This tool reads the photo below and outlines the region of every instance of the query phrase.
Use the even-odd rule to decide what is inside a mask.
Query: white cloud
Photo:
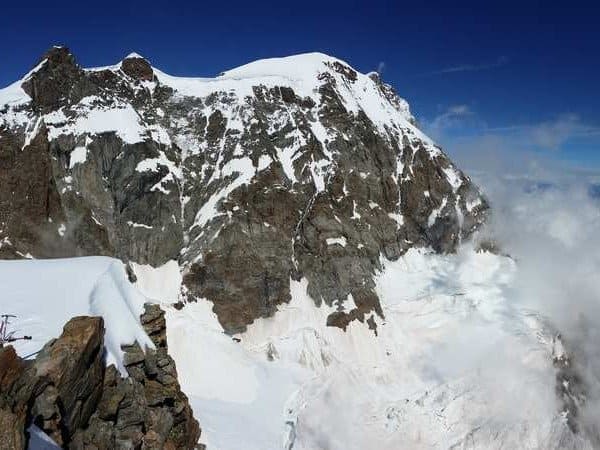
[[[468,105],[461,104],[459,105],[453,105],[449,107],[430,121],[426,119],[422,121],[422,127],[427,134],[434,139],[443,144],[448,132],[452,132],[456,130],[470,128],[480,128],[486,126],[471,109]]]
[[[579,405],[580,409],[577,419],[584,435],[596,443],[600,442],[600,432],[597,422],[597,415],[600,410],[600,353],[597,343],[600,338],[600,286],[597,275],[600,271],[600,237],[597,231],[600,227],[600,202],[589,195],[589,183],[600,181],[600,170],[592,171],[575,170],[550,158],[553,153],[545,152],[534,155],[515,151],[504,146],[513,141],[488,135],[478,141],[479,149],[487,154],[487,160],[481,160],[481,172],[470,173],[489,198],[492,208],[491,220],[486,231],[498,241],[503,249],[517,261],[517,277],[511,288],[511,296],[517,308],[538,313],[556,328],[562,335],[572,360],[572,367],[578,375],[586,397],[585,403]],[[571,134],[572,119],[557,120],[552,126],[536,126],[526,132],[543,147],[554,143],[556,134],[561,135],[564,125]],[[470,152],[471,157],[478,155],[474,147]]]
[[[535,170],[538,175],[547,167],[556,163],[560,158],[567,159],[569,150],[575,139],[600,137],[600,127],[587,124],[574,114],[562,114],[551,120],[530,124],[519,124],[503,127],[489,127],[481,117],[467,105],[453,105],[429,121],[421,120],[423,130],[440,144],[464,169],[505,171],[523,173]]]
[[[553,120],[541,122],[536,124],[526,125],[519,125],[508,127],[493,128],[486,130],[492,133],[513,134],[518,136],[527,138],[533,144],[544,150],[558,150],[567,141],[572,138],[589,136],[600,135],[600,127],[591,126],[583,123],[578,115],[574,114],[562,114]]]
[[[496,61],[490,63],[478,64],[463,64],[449,67],[427,73],[424,75],[438,75],[454,73],[479,71],[491,69],[503,66],[509,63],[509,58],[502,56],[498,57]]]
[[[436,117],[434,119],[428,126],[430,128],[436,130],[441,130],[453,127],[461,123],[465,118],[473,115],[473,113],[470,109],[468,105],[455,105],[448,108],[448,109]]]

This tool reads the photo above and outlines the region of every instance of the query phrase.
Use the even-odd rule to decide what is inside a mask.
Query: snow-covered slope
[[[135,264],[136,286],[129,284],[122,262],[106,257],[0,262],[0,278],[3,288],[0,312],[18,315],[10,327],[20,335],[31,335],[34,339],[14,343],[21,356],[33,355],[48,340],[59,335],[64,322],[74,315],[101,315],[105,318],[108,362],[120,362],[120,344],[135,342],[152,346],[138,322],[143,302],[160,298],[167,313],[168,345],[177,365],[180,381],[204,430],[201,441],[216,450],[236,450],[243,441],[245,450],[331,449],[461,448],[468,449],[515,448],[531,449],[592,448],[570,432],[555,394],[553,358],[557,356],[556,332],[541,315],[519,308],[513,287],[517,267],[511,258],[478,252],[465,245],[457,255],[440,256],[425,250],[411,250],[395,262],[385,262],[375,281],[385,319],[377,320],[377,335],[357,321],[349,324],[346,331],[325,325],[327,315],[339,308],[322,305],[319,309],[306,294],[306,281],[291,281],[292,299],[275,317],[258,319],[243,334],[227,336],[207,301],[199,301],[179,310],[172,305],[184,293],[179,266],[172,261],[159,268]]]
[[[410,111],[408,103],[404,99],[398,98],[396,103],[391,103],[378,83],[376,74],[362,74],[353,70],[345,61],[320,53],[308,53],[288,57],[259,60],[225,72],[214,78],[190,78],[174,77],[154,69],[159,81],[175,90],[179,95],[202,98],[220,90],[241,98],[254,95],[253,86],[265,86],[269,88],[288,86],[300,97],[312,99],[317,105],[320,101],[318,86],[315,81],[327,74],[334,78],[338,86],[341,99],[346,109],[355,113],[362,111],[385,132],[384,126],[393,126],[417,135],[425,141],[433,152],[437,151],[432,141],[424,136],[414,124],[415,120]],[[327,130],[316,130],[320,124],[316,123],[313,132],[318,133]],[[328,136],[316,136],[323,142]]]
[[[0,261],[0,281],[3,291],[0,301],[0,315],[10,315],[8,326],[4,321],[0,345],[0,436],[2,448],[11,449],[102,448],[165,448],[194,449],[201,433],[187,398],[180,389],[175,363],[168,353],[164,312],[155,305],[147,304],[147,299],[131,284],[121,261],[105,257],[80,258],[24,261]]]
[[[211,449],[234,450],[243,442],[246,450],[306,449],[444,449],[448,448],[481,449],[501,448],[554,449],[586,444],[570,433],[555,395],[555,332],[540,315],[518,308],[512,286],[517,268],[512,258],[477,252],[467,246],[456,255],[442,256],[423,250],[411,250],[395,262],[386,262],[375,283],[386,319],[378,321],[377,335],[358,322],[351,323],[346,330],[325,326],[325,319],[332,309],[324,306],[318,309],[306,294],[306,281],[291,282],[292,300],[272,318],[259,319],[233,339],[225,334],[209,304],[201,301],[179,310],[167,306],[168,338],[170,350],[176,359],[182,384],[203,427],[203,440]],[[158,280],[169,280],[170,290],[177,286],[177,271],[173,267],[138,271],[138,284],[150,292]]]
[[[130,345],[136,342],[143,348],[154,348],[154,345],[141,326],[140,319],[146,298],[133,287],[127,278],[122,262],[109,257],[89,257],[56,260],[14,261],[0,261],[0,283],[2,290],[0,301],[0,313],[17,316],[10,319],[9,331],[14,331],[16,336],[31,336],[32,340],[17,340],[12,344],[21,357],[32,357],[50,340],[59,336],[65,323],[74,316],[87,315],[104,317],[106,327],[105,345],[107,354],[107,364],[115,364],[122,374],[126,374],[122,359],[121,345]]]

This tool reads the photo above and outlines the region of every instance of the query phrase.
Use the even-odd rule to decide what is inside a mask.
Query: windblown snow
[[[139,317],[143,312],[145,297],[128,281],[122,262],[104,256],[67,259],[0,261],[0,285],[3,291],[0,301],[0,314],[9,314],[17,316],[10,320],[10,330],[15,332],[17,336],[30,335],[32,340],[18,340],[12,344],[21,357],[34,357],[46,342],[59,336],[65,323],[74,316],[87,315],[104,317],[106,331],[105,346],[107,353],[107,364],[114,363],[123,375],[128,376],[123,364],[121,345],[138,342],[142,348],[154,348],[154,345],[141,326]]]

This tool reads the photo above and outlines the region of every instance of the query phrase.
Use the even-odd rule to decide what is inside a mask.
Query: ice
[[[80,146],[79,146],[74,149],[73,150],[70,155],[70,159],[69,168],[74,168],[76,164],[81,164],[85,162],[87,157],[87,151],[86,147]]]
[[[347,243],[345,237],[340,237],[336,238],[328,238],[327,237],[326,242],[328,246],[331,245],[337,244],[343,246],[341,247],[345,247]]]

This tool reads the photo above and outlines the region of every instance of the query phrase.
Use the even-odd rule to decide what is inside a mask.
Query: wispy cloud
[[[456,105],[447,108],[431,120],[424,119],[420,121],[424,132],[430,136],[448,152],[460,166],[468,171],[489,171],[493,168],[500,172],[517,173],[535,170],[541,174],[549,166],[567,161],[575,167],[581,165],[581,151],[578,146],[589,149],[595,147],[600,148],[600,125],[590,124],[574,114],[561,114],[552,119],[535,123],[515,124],[503,127],[491,127],[472,109],[465,105]],[[594,166],[594,176],[598,178],[599,168]]]
[[[435,134],[442,130],[457,126],[464,122],[466,118],[473,116],[474,114],[468,105],[461,104],[463,105],[455,105],[451,106],[446,110],[437,116],[430,122],[426,123],[426,127]]]
[[[582,169],[564,157],[564,152],[574,150],[573,139],[585,138],[600,143],[600,127],[574,114],[561,114],[549,120],[494,128],[486,126],[482,120],[477,127],[477,113],[465,105],[456,105],[442,111],[430,121],[423,121],[426,133],[436,132],[438,141],[485,192],[492,206],[492,212],[484,235],[491,235],[503,250],[515,258],[515,277],[508,290],[511,311],[536,311],[543,320],[560,332],[573,356],[570,366],[585,388],[586,401],[579,406],[577,417],[578,435],[600,443],[597,418],[600,411],[600,353],[597,344],[600,334],[600,288],[593,275],[600,271],[600,260],[595,249],[600,248],[600,239],[597,232],[600,226],[599,202],[590,195],[590,188],[600,182],[600,169],[588,164]],[[510,365],[503,374],[504,379],[519,383],[523,376]],[[498,417],[503,409],[497,410],[496,390],[489,390],[491,416]],[[535,396],[551,401],[552,390],[544,390]]]
[[[509,58],[502,56],[497,58],[497,60],[493,62],[481,64],[465,64],[447,67],[442,69],[430,72],[424,74],[422,75],[429,76],[455,73],[464,72],[469,72],[487,70],[503,66],[509,63]]]
[[[542,122],[535,124],[515,125],[506,127],[498,127],[486,129],[489,133],[495,133],[525,135],[530,137],[531,142],[543,149],[552,150],[557,150],[569,139],[594,136],[600,136],[600,127],[586,124],[582,122],[579,116],[575,114],[563,114],[553,120]]]
[[[386,65],[387,64],[383,61],[380,61],[377,66],[377,70],[376,68],[377,73],[381,75],[385,69]]]
[[[562,114],[551,120],[527,124],[517,124],[501,127],[490,127],[467,105],[452,105],[431,120],[423,120],[424,130],[443,145],[444,141],[453,142],[467,138],[471,140],[497,140],[512,144],[511,146],[529,150],[547,150],[558,151],[570,140],[574,139],[600,136],[600,126],[587,124],[576,114]]]
[[[421,123],[424,130],[428,135],[443,145],[446,139],[450,135],[454,136],[466,133],[470,133],[474,130],[479,130],[487,128],[487,126],[476,113],[472,110],[470,106],[465,104],[457,104],[449,107],[440,112],[437,116],[430,120],[423,119]]]

